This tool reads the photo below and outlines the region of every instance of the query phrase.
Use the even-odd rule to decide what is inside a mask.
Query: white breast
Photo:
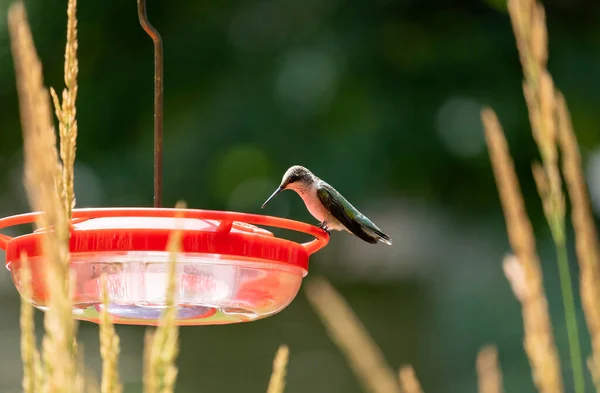
[[[329,214],[320,201],[318,197],[315,189],[310,189],[303,192],[299,192],[300,197],[302,198],[307,208],[311,215],[321,222],[327,218]]]
[[[339,230],[346,229],[336,220],[323,205],[317,195],[317,181],[310,188],[296,190],[304,202],[308,210],[314,218],[315,217],[319,222],[326,221],[329,228]]]

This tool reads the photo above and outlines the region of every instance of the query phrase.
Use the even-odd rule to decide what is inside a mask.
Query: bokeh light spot
[[[214,183],[216,186],[216,196],[220,199],[227,200],[232,192],[240,183],[249,178],[254,177],[263,177],[267,174],[269,165],[267,157],[262,150],[252,146],[243,145],[239,145],[232,148],[228,151],[220,158],[216,172],[217,177]]]
[[[462,158],[469,158],[477,156],[484,150],[485,144],[480,116],[481,105],[471,99],[456,97],[449,99],[443,103],[438,112],[436,119],[436,126],[438,134],[448,151],[455,156]]]
[[[277,91],[288,107],[295,114],[311,114],[325,108],[332,99],[339,75],[339,71],[333,56],[327,53],[314,50],[294,50],[287,54],[284,59],[277,78]]]

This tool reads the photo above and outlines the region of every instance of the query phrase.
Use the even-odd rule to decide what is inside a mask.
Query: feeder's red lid
[[[328,234],[315,226],[281,218],[243,213],[189,209],[111,208],[105,209],[74,209],[69,246],[71,253],[88,253],[146,251],[165,251],[170,234],[176,229],[182,229],[182,252],[187,253],[215,254],[225,257],[229,256],[244,259],[291,264],[307,270],[309,255],[324,247],[328,241]],[[29,257],[41,256],[41,237],[44,229],[13,238],[0,234],[0,249],[6,250],[6,265],[9,269],[12,262],[19,259],[22,252],[26,252]],[[299,243],[275,236],[270,232],[251,224],[271,226],[307,233],[317,238],[307,243]],[[0,219],[0,229],[12,226],[34,222],[39,213],[30,213]],[[179,214],[181,218],[174,218]]]

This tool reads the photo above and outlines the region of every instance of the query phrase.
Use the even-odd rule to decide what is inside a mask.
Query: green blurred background
[[[530,173],[530,163],[536,157],[521,89],[521,70],[509,20],[503,0],[403,0],[347,1],[336,0],[148,1],[149,18],[163,35],[165,55],[165,206],[183,198],[190,207],[264,213],[315,223],[296,194],[284,192],[263,211],[259,209],[289,166],[300,163],[334,186],[394,239],[393,247],[369,245],[345,233],[333,233],[329,246],[311,259],[310,275],[325,274],[346,298],[382,348],[392,367],[412,362],[426,392],[476,392],[475,355],[484,343],[497,343],[507,392],[534,392],[530,371],[522,346],[521,310],[502,272],[501,259],[509,251],[502,214],[479,119],[482,104],[495,108],[505,129],[534,224],[568,392],[573,390],[554,251]],[[134,0],[97,2],[79,1],[79,132],[76,167],[77,206],[151,206],[152,200],[153,43],[140,27]],[[357,381],[301,292],[288,308],[271,318],[242,325],[182,328],[177,392],[265,392],[276,347],[283,342],[291,346],[287,393],[360,393]],[[582,151],[595,212],[600,208],[600,154],[598,133],[600,94],[600,3],[595,0],[555,0],[546,2],[550,33],[550,70],[569,103]],[[22,141],[12,60],[6,23],[7,0],[0,0],[0,216],[28,211],[22,184]],[[26,1],[38,52],[43,62],[46,84],[61,91],[66,22],[66,1]],[[19,299],[6,270],[0,277],[0,390],[14,392],[20,390]],[[141,392],[143,327],[118,327],[122,342],[121,371],[127,392]],[[82,322],[80,330],[88,365],[98,373],[100,366],[96,325]],[[579,314],[585,356],[589,346],[583,315]],[[575,278],[578,270],[571,250],[571,263]]]

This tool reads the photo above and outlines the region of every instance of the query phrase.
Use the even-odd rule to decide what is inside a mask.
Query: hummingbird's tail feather
[[[379,241],[388,245],[392,245],[392,239],[387,235],[377,228],[375,228],[367,226],[363,226],[363,230],[369,235],[373,237],[376,241]]]

